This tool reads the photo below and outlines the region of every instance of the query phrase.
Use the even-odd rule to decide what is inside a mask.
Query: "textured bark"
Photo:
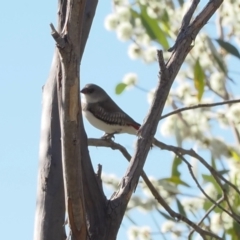
[[[64,193],[62,172],[61,155],[61,151],[60,133],[60,125],[59,120],[56,81],[56,70],[60,63],[57,54],[55,54],[53,60],[49,78],[43,89],[42,115],[41,124],[40,152],[39,161],[38,183],[36,208],[35,219],[34,240],[47,240],[54,239],[65,240],[65,230],[63,226],[65,219],[65,214]]]
[[[57,90],[57,80],[60,69],[60,60],[57,52],[55,51],[50,71],[49,77],[43,88],[42,103],[41,134],[40,139],[39,162],[37,196],[35,217],[34,236],[34,240],[48,240],[55,239],[62,240],[66,239],[64,224],[65,220],[65,207],[64,192],[62,168],[61,143],[60,139],[61,139],[58,105]],[[66,1],[62,0],[59,0],[59,9],[58,28],[61,29],[65,20],[63,12],[66,12]]]

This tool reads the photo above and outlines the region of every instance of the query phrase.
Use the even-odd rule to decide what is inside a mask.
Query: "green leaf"
[[[227,69],[225,64],[220,55],[217,51],[215,47],[210,38],[207,38],[207,42],[210,49],[213,57],[219,68],[226,76],[227,74]]]
[[[176,220],[167,214],[163,212],[158,209],[156,209],[157,211],[158,212],[164,217],[169,220],[177,222],[176,221]]]
[[[115,93],[118,95],[122,93],[125,89],[127,86],[128,85],[124,83],[120,83],[116,85],[118,86],[115,87]]]
[[[137,12],[133,10],[131,10],[132,16],[135,18],[140,18],[143,25],[146,30],[147,33],[151,39],[156,41],[160,44],[162,45],[165,50],[169,48],[168,39],[167,41],[166,35],[162,29],[160,27],[157,19],[150,18],[147,13],[147,7],[144,5],[140,5],[141,10],[140,14]]]
[[[200,64],[199,59],[197,59],[197,60],[194,67],[194,83],[195,87],[198,92],[198,99],[200,102],[204,91],[204,86],[205,84],[204,79],[205,77],[204,72]]]
[[[182,160],[177,156],[176,155],[173,161],[172,168],[172,172],[171,176],[174,177],[180,177],[181,174],[179,170],[178,169],[179,165],[180,166],[182,162]]]
[[[177,198],[176,200],[178,208],[180,214],[186,217],[187,217],[185,210],[183,206],[179,200]]]
[[[226,229],[226,232],[232,237],[229,239],[234,240],[239,240],[240,232],[239,224],[234,221],[233,220],[232,227],[228,229]]]
[[[216,169],[215,159],[214,159],[212,155],[211,160],[211,164],[214,169]]]
[[[213,205],[211,201],[207,200],[205,200],[203,206],[203,208],[206,212],[211,206],[212,208],[212,204]]]
[[[184,1],[184,0],[178,0],[178,1],[181,7],[182,5],[183,7]]]
[[[232,157],[235,161],[239,162],[240,160],[240,155],[233,149],[231,149],[229,150]]]
[[[235,46],[228,42],[224,41],[220,39],[215,39],[221,47],[225,50],[230,54],[238,58],[240,58],[240,54],[238,50]]]
[[[221,171],[216,171],[221,175],[225,175],[223,174],[229,173],[230,170],[219,170]]]
[[[165,180],[166,182],[173,183],[177,185],[182,185],[188,187],[190,187],[190,185],[183,181],[178,177],[177,176],[173,176],[169,178],[165,178],[161,180]]]
[[[170,32],[171,30],[169,22],[169,17],[168,13],[164,8],[164,10],[161,16],[161,21],[159,23],[160,28],[167,34],[169,35],[167,36],[170,36]]]

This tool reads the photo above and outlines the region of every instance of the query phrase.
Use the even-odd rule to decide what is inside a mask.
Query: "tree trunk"
[[[60,62],[57,54],[55,52],[53,59],[52,65],[48,81],[43,88],[42,116],[41,123],[40,151],[39,154],[39,164],[38,181],[37,198],[35,218],[34,240],[45,240],[56,239],[63,240],[66,238],[64,226],[65,216],[65,211],[64,194],[61,155],[60,126],[58,109],[57,90],[56,86],[57,70],[60,66]]]

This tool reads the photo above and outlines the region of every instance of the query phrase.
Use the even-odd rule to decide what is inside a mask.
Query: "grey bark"
[[[35,219],[34,240],[40,240],[57,239],[61,240],[65,239],[65,230],[63,226],[65,219],[65,214],[64,193],[62,172],[61,155],[61,151],[60,132],[60,127],[58,109],[57,92],[56,83],[57,85],[56,76],[56,69],[58,69],[59,61],[56,53],[53,58],[52,66],[48,80],[43,89],[42,113],[41,126],[41,130],[39,158],[38,186]]]

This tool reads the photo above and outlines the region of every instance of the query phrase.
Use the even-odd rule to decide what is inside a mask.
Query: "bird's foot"
[[[101,139],[108,140],[114,140],[115,138],[114,134],[116,133],[105,133],[101,138]]]

